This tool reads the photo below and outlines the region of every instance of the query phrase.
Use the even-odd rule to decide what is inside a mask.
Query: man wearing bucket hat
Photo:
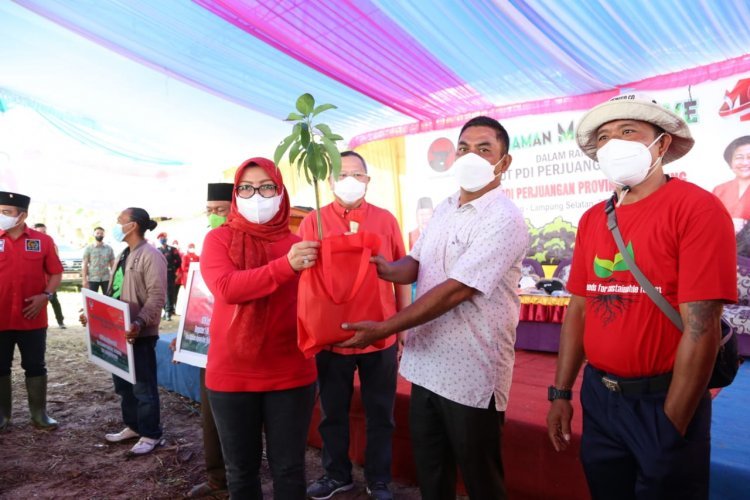
[[[627,248],[640,270],[679,312],[685,329],[681,333],[643,290],[625,264],[607,224],[604,201],[592,207],[580,219],[568,288],[573,295],[563,323],[556,377],[547,394],[552,404],[547,418],[549,436],[556,451],[565,450],[571,440],[571,390],[583,360],[587,359],[581,390],[583,421],[581,458],[593,498],[708,498],[710,451],[711,398],[707,388],[720,341],[720,317],[723,305],[737,300],[732,220],[717,197],[690,183],[663,175],[663,165],[683,157],[694,143],[685,120],[645,97],[628,93],[597,106],[584,115],[577,129],[577,142],[586,155],[597,160],[602,171],[615,187],[617,223]]]
[[[46,413],[47,377],[45,357],[47,326],[47,304],[61,282],[63,268],[56,251],[53,239],[45,234],[30,228],[26,225],[30,197],[20,194],[0,191],[0,431],[6,428],[11,419],[11,366],[16,345],[18,346],[24,371],[32,424],[40,429],[55,429],[59,424]]]

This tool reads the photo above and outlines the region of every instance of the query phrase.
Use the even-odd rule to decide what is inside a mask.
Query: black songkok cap
[[[209,183],[207,193],[207,201],[232,201],[233,191],[234,187],[232,183]]]
[[[24,209],[28,209],[30,204],[30,197],[20,194],[9,192],[0,191],[0,205],[12,206]]]

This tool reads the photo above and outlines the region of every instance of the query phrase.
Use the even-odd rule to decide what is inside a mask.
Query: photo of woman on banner
[[[316,372],[314,360],[305,358],[297,347],[296,313],[299,272],[315,265],[319,245],[317,241],[303,242],[289,230],[290,207],[289,196],[280,171],[272,161],[264,158],[251,158],[240,165],[235,174],[234,195],[226,223],[210,231],[205,238],[200,263],[201,274],[214,297],[205,385],[218,432],[227,473],[227,484],[231,498],[262,498],[260,471],[264,432],[268,461],[273,479],[273,494],[278,498],[305,498],[305,478],[304,463],[307,434],[314,404]]]
[[[714,188],[713,192],[722,202],[730,213],[735,226],[735,232],[738,232],[750,217],[750,194],[748,190],[750,183],[750,135],[738,137],[728,144],[724,152],[724,158],[735,176],[735,179],[719,185]]]

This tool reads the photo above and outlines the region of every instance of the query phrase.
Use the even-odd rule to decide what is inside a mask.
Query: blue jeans
[[[365,479],[369,483],[381,481],[387,483],[391,482],[392,436],[395,425],[393,413],[394,409],[397,379],[397,343],[390,348],[370,353],[345,355],[326,350],[319,352],[316,357],[321,408],[321,419],[318,429],[323,442],[322,464],[329,476],[341,481],[351,481],[352,464],[349,457],[350,431],[349,425],[354,373],[356,369],[359,375],[362,403],[365,411],[366,423]]]
[[[285,390],[262,392],[221,392],[207,389],[210,405],[219,435],[226,468],[228,488],[232,499],[263,499],[259,474],[263,445],[261,432],[265,432],[267,456],[273,480],[274,498],[286,500],[306,499],[305,460],[306,442],[315,396],[315,383],[306,386]]]
[[[158,336],[138,337],[133,345],[134,362],[136,377],[136,383],[132,384],[113,374],[115,391],[121,398],[121,407],[124,424],[142,436],[155,439],[162,437],[162,431],[160,423],[160,405],[157,381],[157,375],[155,348]]]
[[[590,364],[584,370],[581,398],[583,410],[583,429],[581,445],[581,459],[591,494],[593,499],[621,500],[674,499],[708,499],[710,451],[711,400],[709,391],[704,394],[683,438],[663,412],[666,392],[627,396],[607,389]]]
[[[0,331],[0,376],[6,376],[11,374],[11,368],[14,355],[15,346],[18,345],[21,357],[21,365],[25,372],[27,378],[32,377],[43,376],[47,374],[45,362],[46,340],[47,329],[45,328],[30,330],[12,330]]]

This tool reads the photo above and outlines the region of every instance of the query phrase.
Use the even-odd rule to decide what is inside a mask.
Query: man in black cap
[[[200,373],[201,408],[203,433],[204,451],[206,465],[207,481],[201,483],[192,488],[188,495],[189,498],[205,497],[225,492],[227,488],[225,467],[217,430],[210,407],[205,385],[205,369],[201,368]],[[233,192],[233,183],[208,183],[206,210],[209,225],[211,229],[221,226],[225,221],[230,211]]]
[[[61,282],[63,269],[51,237],[28,227],[26,223],[30,198],[20,194],[0,191],[0,304],[2,308],[0,315],[0,430],[5,429],[10,422],[11,412],[11,368],[15,346],[18,345],[25,374],[31,420],[36,427],[44,429],[54,429],[59,424],[46,413],[47,374],[45,359],[47,319],[47,304]]]
[[[210,228],[213,229],[220,226],[225,222],[230,211],[233,192],[233,183],[208,183],[206,211]]]

